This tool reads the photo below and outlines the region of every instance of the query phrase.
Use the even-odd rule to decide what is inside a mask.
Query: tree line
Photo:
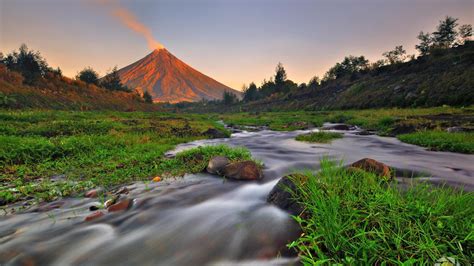
[[[322,78],[315,76],[307,83],[298,84],[288,79],[286,72],[282,64],[278,63],[273,77],[268,80],[264,80],[259,87],[253,82],[248,85],[243,87],[243,102],[249,102],[271,97],[276,97],[294,90],[305,89],[316,89],[323,86],[332,81],[345,77],[357,78],[358,75],[372,71],[376,71],[381,68],[388,65],[395,65],[417,59],[415,55],[408,55],[406,51],[402,45],[397,45],[394,49],[383,53],[383,58],[372,63],[363,56],[356,56],[350,55],[345,57],[342,61],[337,63],[326,72]],[[462,45],[471,40],[472,34],[472,25],[469,24],[459,25],[457,18],[446,16],[443,20],[439,21],[435,31],[431,33],[421,31],[417,37],[419,42],[415,47],[419,53],[418,57],[422,57],[437,53],[442,50]],[[223,102],[226,104],[238,102],[237,97],[231,95],[227,92],[224,93]]]
[[[17,72],[21,74],[23,78],[23,84],[32,86],[39,85],[41,81],[53,78],[62,78],[62,72],[60,68],[53,69],[41,55],[39,51],[29,50],[25,44],[22,44],[18,50],[5,55],[0,52],[0,65],[4,65],[8,70]],[[110,91],[115,91],[132,92],[133,90],[127,87],[121,82],[117,67],[115,67],[107,73],[104,77],[100,78],[98,73],[90,67],[86,67],[76,75],[75,79],[83,82],[89,85],[94,85]],[[145,91],[142,96],[145,102],[152,103],[153,101],[151,94]]]

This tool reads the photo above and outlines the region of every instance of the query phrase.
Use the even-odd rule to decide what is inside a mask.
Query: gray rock
[[[203,134],[208,136],[213,139],[218,138],[227,138],[228,136],[223,132],[219,130],[213,128],[209,128],[207,131],[203,132]]]
[[[224,167],[228,165],[230,163],[229,159],[223,156],[217,156],[215,157],[214,157],[210,160],[206,169],[208,173],[213,174],[219,174],[223,171]]]

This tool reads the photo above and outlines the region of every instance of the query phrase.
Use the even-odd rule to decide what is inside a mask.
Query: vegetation
[[[0,198],[3,204],[32,196],[38,200],[51,200],[58,197],[71,195],[88,188],[99,186],[107,188],[120,184],[138,180],[148,180],[157,175],[165,176],[185,173],[192,169],[198,169],[202,163],[197,166],[190,163],[192,151],[186,152],[172,160],[163,157],[164,153],[178,144],[208,137],[203,133],[211,127],[223,131],[223,127],[207,116],[189,115],[178,115],[155,113],[85,112],[66,112],[52,111],[12,112],[2,111],[0,115]],[[233,159],[243,158],[248,159],[250,154],[242,149],[231,150],[225,146],[198,150],[204,157],[224,152]]]
[[[100,85],[99,84],[99,74],[94,70],[90,67],[87,67],[80,71],[76,77],[77,80],[80,80],[88,84]]]
[[[447,151],[474,154],[474,134],[472,133],[461,132],[451,133],[440,131],[424,131],[408,134],[404,134],[397,136],[400,140],[404,142],[421,146],[426,147],[431,150],[442,151]]]
[[[198,103],[174,107],[192,112],[215,112],[225,110],[229,112],[246,111],[305,110],[309,111],[320,110],[375,108],[386,107],[423,107],[440,106],[445,104],[455,106],[468,106],[474,104],[473,80],[474,70],[472,57],[474,53],[474,42],[470,41],[472,34],[472,26],[467,24],[458,27],[457,19],[447,16],[444,20],[440,21],[435,32],[431,33],[421,32],[418,36],[420,43],[416,45],[419,55],[407,55],[406,51],[402,45],[398,45],[392,50],[381,54],[384,58],[370,63],[363,55],[357,56],[349,55],[329,69],[321,80],[317,75],[307,83],[298,84],[288,79],[286,71],[281,63],[277,65],[274,75],[259,86],[252,82],[248,87],[244,86],[243,101],[226,104],[224,110],[219,102]]]
[[[367,264],[394,264],[424,265],[432,264],[443,257],[452,257],[462,264],[469,264],[473,259],[473,234],[474,210],[465,206],[474,206],[474,194],[455,190],[443,187],[437,188],[424,184],[417,184],[403,191],[372,174],[360,171],[349,171],[328,161],[322,161],[320,171],[316,174],[306,173],[306,179],[296,174],[292,179],[298,188],[294,194],[297,200],[305,206],[305,213],[300,217],[295,217],[302,227],[303,233],[300,238],[289,245],[298,250],[303,263],[308,265],[323,264],[346,264],[350,265]]]
[[[153,103],[153,98],[151,94],[146,90],[145,90],[142,97],[143,97],[143,98],[146,104],[147,103]]]
[[[335,139],[342,138],[343,134],[335,132],[327,132],[321,131],[319,132],[315,132],[307,134],[298,135],[295,139],[299,141],[302,141],[314,143],[329,143],[333,140]]]

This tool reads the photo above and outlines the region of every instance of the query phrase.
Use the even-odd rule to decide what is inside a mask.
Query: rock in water
[[[127,210],[130,206],[132,201],[129,199],[124,199],[119,202],[108,207],[108,211],[111,212],[122,211]]]
[[[230,163],[229,159],[223,156],[217,156],[215,157],[214,157],[210,160],[206,169],[208,173],[213,174],[219,174],[223,171],[224,167],[228,165]]]
[[[390,167],[384,164],[373,159],[368,158],[364,158],[350,165],[350,168],[355,168],[363,170],[367,172],[369,172],[391,179],[391,174]]]
[[[289,175],[281,178],[277,184],[273,188],[269,194],[267,198],[267,202],[273,204],[282,209],[287,211],[293,215],[298,215],[303,214],[304,208],[295,198],[295,193],[297,188],[291,179],[292,176],[294,177],[295,175]],[[304,177],[303,175],[299,175],[297,176]]]
[[[214,139],[217,138],[226,138],[227,136],[226,134],[218,130],[213,128],[209,128],[207,131],[203,132],[204,135],[209,136],[209,137]]]
[[[263,178],[263,174],[259,166],[255,162],[251,161],[244,161],[240,162],[231,163],[225,166],[221,174],[228,178],[239,180],[258,180]]]

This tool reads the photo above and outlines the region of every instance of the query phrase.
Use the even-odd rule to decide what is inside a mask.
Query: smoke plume
[[[151,50],[159,49],[163,49],[165,47],[154,38],[151,30],[146,26],[140,22],[138,20],[134,14],[126,8],[121,5],[117,0],[97,0],[97,2],[107,8],[111,15],[114,17],[125,26],[131,30],[143,36],[146,40],[148,45]]]

